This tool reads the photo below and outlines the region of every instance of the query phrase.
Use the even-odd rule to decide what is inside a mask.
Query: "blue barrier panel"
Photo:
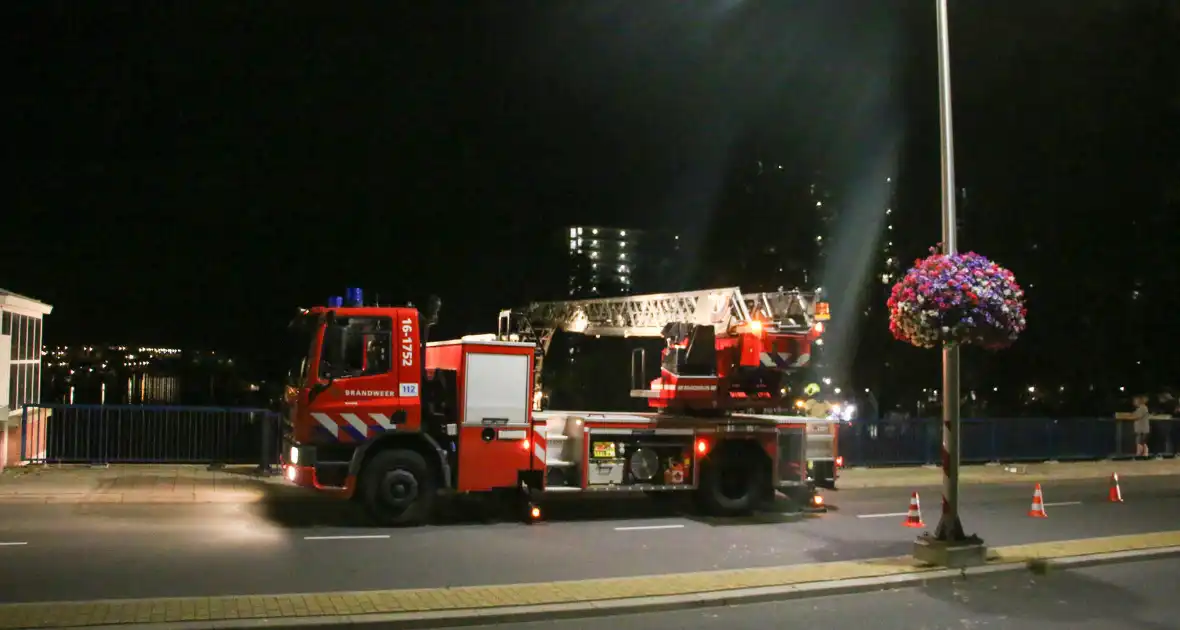
[[[1129,427],[1110,418],[1054,418],[1031,417],[1027,418],[971,418],[962,420],[961,445],[961,460],[965,463],[1036,461],[1070,461],[1103,459],[1115,456],[1128,456],[1134,453],[1134,438]],[[842,424],[839,431],[839,448],[847,466],[906,466],[939,464],[941,449],[941,421],[933,417],[903,420],[861,421]],[[1153,453],[1174,454],[1178,441],[1172,436],[1180,431],[1180,421],[1160,421],[1152,424]]]
[[[38,404],[25,406],[24,418],[39,417],[44,429],[22,431],[22,460],[32,463],[181,463],[277,464],[279,431],[275,429],[279,414],[265,409],[245,408],[166,406]],[[263,448],[263,439],[275,442]],[[47,418],[39,410],[51,412]]]

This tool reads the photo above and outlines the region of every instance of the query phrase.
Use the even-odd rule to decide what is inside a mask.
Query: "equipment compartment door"
[[[464,367],[463,422],[459,429],[458,468],[458,491],[479,491],[517,486],[518,471],[529,469],[532,455],[529,413],[531,402],[531,356],[527,354],[499,354],[467,352]]]

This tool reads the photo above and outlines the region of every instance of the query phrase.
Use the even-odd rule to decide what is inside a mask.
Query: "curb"
[[[960,484],[974,486],[996,486],[1026,484],[1035,479],[1040,479],[1044,483],[1078,483],[1104,481],[1109,479],[1109,471],[1101,474],[1083,475],[1038,475],[1034,473],[1011,473],[1007,475],[981,479],[960,478]],[[838,490],[881,490],[914,487],[936,487],[940,485],[940,477],[932,476],[928,479],[907,479],[897,482],[891,479],[875,480],[866,480],[867,483],[851,483],[843,478],[837,481]],[[1121,470],[1117,471],[1121,479],[1147,479],[1180,476],[1180,466],[1174,469],[1150,471]]]
[[[634,598],[572,603],[411,613],[318,616],[314,617],[131,624],[85,626],[85,630],[253,630],[263,628],[274,630],[309,628],[380,628],[384,630],[431,630],[500,624],[596,618],[623,615],[754,604],[912,587],[933,581],[1027,570],[1027,560],[1011,559],[990,565],[966,569],[916,569],[909,574],[867,578],[855,578],[790,585],[718,591],[693,594]],[[1049,566],[1060,568],[1080,568],[1180,556],[1180,546],[1172,546],[1050,559]]]

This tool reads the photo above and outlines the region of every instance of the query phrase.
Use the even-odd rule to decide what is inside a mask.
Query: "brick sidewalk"
[[[557,582],[425,589],[294,594],[112,600],[85,602],[0,604],[0,630],[24,628],[74,628],[92,626],[151,624],[156,628],[189,622],[203,622],[202,627],[253,627],[297,622],[301,625],[363,623],[366,615],[390,615],[398,618],[371,619],[393,625],[397,622],[417,622],[414,627],[453,627],[449,620],[471,620],[474,613],[485,624],[510,622],[515,607],[554,606],[577,603],[611,606],[612,601],[667,597],[689,597],[743,589],[762,589],[910,575],[933,574],[939,571],[907,556],[789,566]],[[993,549],[989,555],[990,566],[1022,566],[1036,559],[1048,561],[1110,553],[1168,548],[1180,545],[1180,531],[1030,544]]]
[[[962,466],[960,480],[964,484],[1024,483],[1029,481],[1105,479],[1116,473],[1123,477],[1180,475],[1180,458],[1137,461],[1130,460]],[[937,485],[942,484],[942,472],[940,467],[925,467],[871,468],[853,468],[842,470],[836,486],[845,489],[903,487]]]
[[[288,485],[278,476],[266,477],[255,475],[253,466],[226,467],[220,470],[208,470],[203,466],[169,465],[113,465],[109,467],[61,466],[48,465],[8,469],[0,473],[0,503],[251,503],[267,499],[308,499],[320,497],[316,493]]]

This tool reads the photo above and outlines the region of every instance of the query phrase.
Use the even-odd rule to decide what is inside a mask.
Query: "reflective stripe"
[[[339,436],[338,432],[339,430],[338,426],[328,414],[320,413],[312,413],[311,416],[315,420],[334,437],[338,438]]]
[[[371,413],[370,416],[383,430],[392,430],[397,429],[390,419],[387,415],[378,413]]]
[[[350,425],[352,429],[359,433],[361,437],[367,437],[369,427],[358,415],[351,413],[341,413],[341,418]]]

